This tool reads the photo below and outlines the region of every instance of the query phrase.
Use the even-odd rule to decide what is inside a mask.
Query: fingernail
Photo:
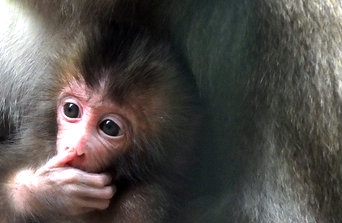
[[[76,149],[72,147],[72,148],[67,147],[66,150],[70,153],[74,152],[75,150]]]

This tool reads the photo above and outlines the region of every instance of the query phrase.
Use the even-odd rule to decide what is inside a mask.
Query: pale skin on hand
[[[76,157],[76,153],[74,149],[69,149],[64,152],[59,154],[52,158],[43,166],[36,171],[28,170],[23,170],[16,174],[9,184],[9,188],[12,199],[12,206],[20,213],[25,214],[33,213],[39,210],[43,213],[52,212],[57,210],[65,215],[73,216],[83,214],[95,210],[101,210],[105,209],[109,206],[110,200],[114,195],[116,191],[115,186],[110,185],[112,177],[108,174],[104,173],[99,174],[89,173],[68,166],[67,163]]]

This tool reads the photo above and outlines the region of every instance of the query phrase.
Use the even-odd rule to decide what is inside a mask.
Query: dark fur
[[[340,3],[333,1],[274,1],[264,0],[256,4],[258,20],[255,25],[257,37],[256,42],[256,48],[252,55],[260,55],[256,71],[248,83],[247,108],[254,114],[248,118],[244,128],[255,130],[247,135],[249,142],[245,146],[254,148],[252,154],[260,158],[249,164],[251,168],[247,172],[247,180],[243,179],[242,202],[245,207],[243,215],[250,222],[342,222],[341,206],[342,202],[341,190],[342,180],[341,166],[342,162],[341,145],[342,132],[341,123],[341,62],[342,16]]]
[[[116,24],[104,25],[103,22],[97,36],[89,39],[90,49],[81,56],[80,64],[81,72],[87,84],[93,88],[97,88],[101,79],[110,76],[109,81],[105,83],[109,87],[108,97],[123,105],[138,96],[146,96],[146,103],[148,103],[149,97],[154,98],[154,92],[159,93],[158,97],[163,95],[163,101],[170,101],[165,106],[156,108],[149,114],[149,109],[143,110],[150,124],[157,125],[161,128],[154,133],[152,129],[133,133],[134,145],[128,158],[120,165],[127,166],[119,170],[132,170],[132,177],[140,180],[157,170],[163,172],[157,176],[168,175],[164,172],[175,168],[175,164],[183,166],[181,157],[187,157],[187,149],[183,149],[182,154],[178,150],[174,153],[172,148],[182,148],[182,141],[188,141],[190,148],[194,141],[191,131],[198,127],[198,114],[190,114],[198,107],[198,103],[192,78],[187,74],[184,64],[176,62],[176,58],[172,55],[170,46],[158,36],[152,34],[145,29],[125,26],[121,27]],[[140,163],[140,165],[127,165],[127,162],[134,163]],[[141,150],[141,155],[136,152]],[[194,122],[188,122],[192,118]],[[192,130],[188,132],[188,127]]]
[[[212,133],[207,135],[199,153],[201,171],[196,172],[195,189],[198,194],[185,214],[191,221],[218,222],[342,222],[341,207],[342,203],[341,142],[342,135],[341,122],[341,41],[342,19],[341,6],[340,1],[282,0],[239,1],[235,0],[207,2],[209,1],[189,1],[174,4],[174,10],[170,13],[174,32],[179,43],[184,45],[192,68],[198,81],[201,93],[208,103],[209,116],[208,127]]]

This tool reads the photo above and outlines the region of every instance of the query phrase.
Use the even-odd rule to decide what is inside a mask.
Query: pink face
[[[58,125],[57,144],[57,152],[59,153],[65,150],[72,149],[76,150],[77,156],[69,165],[83,170],[89,172],[99,172],[105,167],[109,166],[113,159],[123,153],[129,144],[129,130],[130,126],[125,111],[114,103],[103,97],[104,93],[103,90],[95,91],[90,91],[84,83],[73,81],[67,87],[63,89],[59,97],[57,107],[57,121]]]

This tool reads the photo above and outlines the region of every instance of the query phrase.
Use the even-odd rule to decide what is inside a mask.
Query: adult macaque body
[[[175,195],[181,185],[177,183],[187,161],[186,157],[192,146],[198,118],[194,113],[197,106],[195,90],[190,80],[184,77],[183,66],[176,62],[168,44],[144,29],[114,23],[107,20],[93,21],[91,26],[82,27],[68,43],[52,43],[56,40],[63,42],[60,35],[49,37],[50,31],[41,26],[38,19],[34,25],[40,29],[28,29],[47,42],[42,41],[42,51],[50,45],[56,46],[46,57],[44,52],[37,52],[36,59],[42,59],[28,64],[24,61],[20,62],[26,70],[16,70],[17,64],[1,56],[4,71],[0,73],[1,81],[4,87],[0,92],[1,100],[6,102],[16,97],[15,104],[1,104],[4,126],[10,127],[0,148],[1,161],[0,214],[0,222],[40,221],[45,222],[149,222],[166,220],[174,209]],[[33,57],[24,51],[18,58],[28,60]],[[3,50],[10,50],[5,41],[2,46]],[[61,51],[57,46],[63,46]]]
[[[174,32],[180,43],[184,45],[193,71],[199,83],[200,91],[208,103],[210,118],[207,124],[213,126],[201,146],[197,154],[201,160],[194,188],[200,194],[185,214],[191,222],[235,222],[239,223],[276,222],[316,223],[329,222],[342,222],[342,128],[341,124],[342,112],[341,70],[342,50],[342,8],[341,1],[299,0],[226,0],[220,1],[189,0],[180,2],[174,1],[175,9],[172,18],[174,22]]]
[[[182,1],[170,1],[174,7],[165,6],[165,14],[170,14],[173,34],[184,50],[198,82],[201,94],[207,103],[210,116],[206,122],[207,130],[196,156],[200,156],[199,166],[194,177],[196,182],[193,187],[198,194],[179,217],[179,221],[200,222],[342,222],[341,120],[341,39],[342,9],[339,1],[301,0],[227,0],[217,1],[186,0]],[[47,158],[54,156],[56,134],[46,133],[46,129],[55,129],[55,117],[48,119],[44,116],[49,101],[44,100],[44,89],[41,84],[50,83],[41,72],[51,70],[45,65],[58,49],[73,42],[68,37],[76,33],[98,16],[105,17],[113,10],[107,4],[111,1],[72,1],[71,8],[66,4],[56,10],[40,10],[63,1],[41,1],[45,3],[35,5],[40,9],[29,15],[44,16],[43,24],[33,23],[29,26],[12,26],[6,33],[1,27],[0,44],[0,57],[1,83],[10,76],[10,84],[1,84],[1,111],[6,117],[9,113],[11,118],[0,124],[6,127],[0,130],[1,138],[16,142],[12,145],[1,146],[1,179],[13,179],[13,174],[29,167],[40,172],[46,164]],[[134,213],[143,213],[147,216],[162,216],[155,208],[147,208],[146,200],[165,210],[168,203],[161,202],[165,196],[158,183],[133,188],[140,193],[122,193],[122,188],[129,184],[117,180],[121,174],[109,170],[99,171],[102,184],[99,190],[103,196],[108,189],[108,197],[93,196],[103,203],[89,209],[99,209],[101,205],[106,206],[106,199],[112,195],[110,207],[105,209],[105,219],[118,213],[127,217]],[[72,170],[87,174],[79,156],[73,150],[76,144],[60,146],[62,152],[57,157],[59,171]],[[12,210],[8,210],[8,200],[1,198],[2,219],[11,217]],[[129,205],[117,205],[129,200],[130,195],[136,195],[136,210]],[[17,120],[25,124],[19,125],[20,141],[16,141],[14,136]],[[63,212],[71,201],[62,199],[66,204],[60,205],[59,211]],[[62,23],[56,23],[56,14],[63,17]],[[114,183],[107,184],[108,171]],[[31,111],[45,103],[43,110]],[[147,199],[139,194],[154,194]],[[176,137],[185,137],[183,130]],[[55,113],[55,101],[50,111]],[[44,215],[49,216],[52,212],[45,210]],[[74,205],[80,210],[87,212],[79,205]],[[8,198],[2,189],[2,198]],[[125,10],[121,15],[135,10]],[[124,168],[114,168],[114,170],[127,170]],[[61,91],[53,97],[59,98]],[[31,119],[33,115],[41,120]],[[147,218],[139,216],[142,222]],[[61,32],[65,27],[69,32]]]

